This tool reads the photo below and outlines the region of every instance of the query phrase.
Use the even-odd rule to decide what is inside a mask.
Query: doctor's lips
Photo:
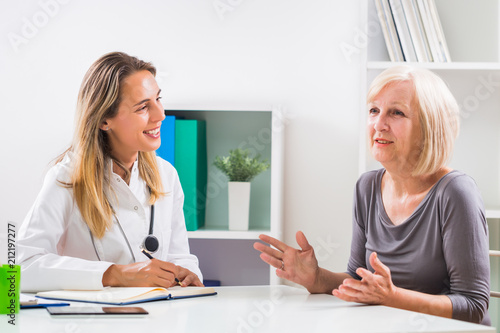
[[[143,131],[144,134],[155,137],[158,137],[160,132],[160,127],[162,126],[160,126],[156,128],[155,129]]]

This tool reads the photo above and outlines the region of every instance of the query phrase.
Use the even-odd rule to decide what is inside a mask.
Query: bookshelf
[[[415,66],[432,70],[442,77],[450,87],[461,108],[461,131],[455,146],[454,156],[450,166],[464,171],[474,177],[484,197],[487,212],[496,218],[500,217],[500,164],[500,133],[500,113],[498,109],[500,102],[500,30],[499,25],[500,9],[499,0],[470,1],[466,0],[435,0],[452,59],[450,63],[420,62],[406,63]],[[366,96],[368,87],[373,78],[385,69],[400,63],[390,62],[381,30],[371,29],[367,32],[368,44],[363,56],[366,69],[363,73],[362,96]],[[362,101],[360,107],[362,111],[360,119],[361,132],[359,157],[359,173],[379,167],[377,163],[372,160],[367,151],[365,130],[366,114],[364,105]],[[373,0],[364,2],[363,14],[367,19],[367,27],[379,24]]]
[[[452,168],[461,170],[474,178],[482,194],[485,205],[490,234],[490,250],[500,250],[500,29],[499,25],[500,11],[500,0],[471,1],[467,0],[435,0],[450,53],[452,62],[445,63],[423,62],[415,62],[407,64],[432,70],[445,80],[460,105],[461,113],[460,135],[455,144],[454,154],[450,164]],[[400,63],[390,62],[381,30],[373,29],[378,23],[377,13],[373,0],[363,1],[362,14],[366,19],[367,46],[362,55],[365,69],[362,73],[361,95],[364,100],[369,85],[373,78],[385,69]],[[363,100],[360,105],[360,132],[359,173],[381,167],[369,155],[367,149],[365,127],[367,112]],[[491,290],[500,291],[500,258],[491,256]],[[498,327],[500,318],[500,299],[491,297],[489,310],[493,326]]]
[[[496,62],[462,62],[440,63],[431,63],[411,63],[412,66],[430,69],[431,70],[458,70],[469,71],[480,70],[493,71],[500,70],[500,63]],[[370,70],[385,69],[395,64],[387,61],[371,61],[367,63],[367,69]]]
[[[207,200],[205,226],[195,231],[188,232],[191,250],[200,259],[200,267],[206,279],[220,280],[223,285],[278,284],[279,280],[269,266],[261,261],[252,244],[262,232],[277,238],[282,239],[282,183],[284,115],[279,108],[268,107],[236,108],[199,106],[200,105],[167,105],[166,114],[192,119],[205,120],[207,125]],[[228,212],[227,177],[212,165],[216,155],[227,156],[229,151],[238,147],[249,149],[252,155],[259,154],[271,163],[270,169],[259,175],[251,182],[251,189],[249,231],[228,231]],[[246,274],[234,274],[239,270]]]

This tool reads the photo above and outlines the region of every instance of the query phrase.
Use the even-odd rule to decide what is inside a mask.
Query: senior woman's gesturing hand
[[[352,278],[346,278],[338,288],[333,290],[333,295],[343,300],[348,301],[369,304],[381,304],[388,305],[392,304],[393,299],[397,292],[397,288],[392,282],[390,269],[382,263],[374,251],[370,256],[370,265],[374,268],[375,272],[372,272],[364,268],[359,268],[355,271],[361,278],[361,280],[357,280]]]
[[[306,287],[310,293],[330,293],[346,278],[351,276],[344,273],[334,273],[320,268],[313,249],[302,232],[298,231],[296,234],[296,240],[301,250],[292,247],[272,237],[265,235],[260,235],[259,238],[264,242],[274,247],[273,248],[259,242],[254,243],[254,248],[261,252],[260,257],[263,261],[276,268],[276,273],[278,277],[283,278]]]
[[[298,231],[296,234],[296,240],[301,249],[296,249],[272,237],[263,234],[259,236],[262,241],[276,248],[275,249],[259,242],[254,243],[254,248],[261,252],[260,257],[263,261],[276,268],[277,268],[276,274],[280,277],[305,286],[308,290],[315,285],[319,269],[318,263],[313,249],[302,232]]]

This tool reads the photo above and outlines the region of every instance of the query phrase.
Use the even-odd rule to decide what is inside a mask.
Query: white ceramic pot
[[[248,230],[249,226],[249,214],[250,192],[250,182],[229,182],[228,185],[229,221],[229,230],[240,231],[244,231]]]

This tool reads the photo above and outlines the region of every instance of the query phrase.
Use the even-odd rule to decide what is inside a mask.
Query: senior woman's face
[[[414,102],[414,96],[411,82],[406,82],[394,83],[385,86],[369,105],[368,129],[369,146],[372,156],[384,166],[389,171],[394,171],[407,172],[412,170],[417,161],[421,151],[422,143],[421,127],[417,108]]]

